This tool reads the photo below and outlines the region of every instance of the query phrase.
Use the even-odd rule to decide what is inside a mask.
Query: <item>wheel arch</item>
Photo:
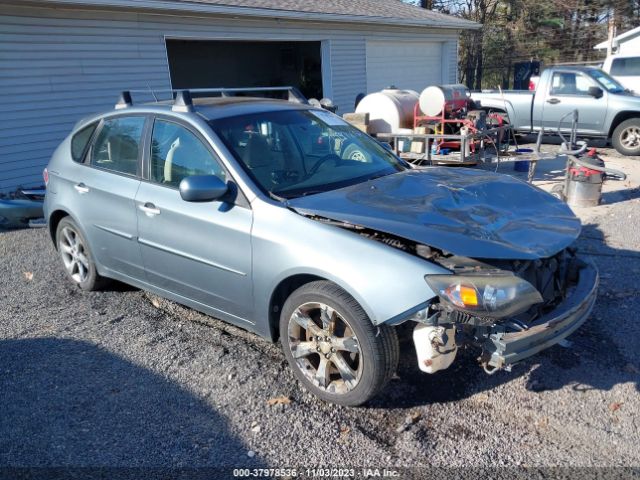
[[[630,119],[636,119],[640,120],[640,112],[636,111],[621,111],[623,112],[618,112],[611,123],[608,134],[607,138],[611,139],[616,128],[623,122]]]
[[[70,213],[65,210],[61,209],[57,209],[50,214],[48,221],[48,225],[50,237],[54,244],[54,246],[57,250],[56,236],[57,228],[61,220],[66,217],[71,217]]]
[[[270,298],[268,315],[269,325],[269,331],[272,341],[277,341],[279,337],[279,318],[282,307],[289,296],[297,289],[304,285],[318,280],[331,281],[318,275],[312,274],[294,274],[280,281],[273,291]]]
[[[269,334],[272,341],[277,341],[279,337],[279,318],[282,307],[289,296],[297,289],[306,284],[316,281],[326,281],[340,288],[353,298],[365,312],[372,322],[375,323],[372,319],[373,312],[370,305],[367,302],[366,296],[361,295],[361,292],[356,291],[342,279],[334,277],[329,274],[325,274],[321,271],[315,272],[293,272],[278,282],[276,286],[272,291],[269,301],[268,319],[269,327]]]

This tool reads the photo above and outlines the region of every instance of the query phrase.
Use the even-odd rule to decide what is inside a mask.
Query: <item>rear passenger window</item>
[[[177,124],[157,119],[154,124],[151,146],[150,179],[154,182],[174,187],[178,186],[183,178],[195,175],[217,175],[221,180],[226,181],[225,172],[216,158],[197,136],[185,128]]]
[[[77,133],[72,137],[71,144],[71,151],[73,160],[77,162],[82,162],[84,158],[85,151],[88,143],[95,130],[97,123],[94,123],[84,128]]]
[[[109,170],[130,175],[136,175],[138,171],[138,162],[141,140],[146,117],[138,116],[136,117],[121,117],[105,120],[92,149],[91,160],[91,165]]]

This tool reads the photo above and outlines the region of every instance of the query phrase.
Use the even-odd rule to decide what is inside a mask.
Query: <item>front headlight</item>
[[[543,301],[539,292],[528,282],[514,275],[428,275],[424,277],[428,284],[439,296],[444,303],[469,313],[488,317],[501,318],[516,315],[525,311],[531,306]]]

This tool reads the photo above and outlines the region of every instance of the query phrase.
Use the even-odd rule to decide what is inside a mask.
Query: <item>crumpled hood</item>
[[[550,257],[575,241],[581,230],[580,222],[566,205],[548,193],[510,176],[479,170],[456,168],[431,167],[402,172],[337,190],[289,200],[289,206],[300,213],[328,218],[380,231],[466,257],[494,259],[532,259]]]

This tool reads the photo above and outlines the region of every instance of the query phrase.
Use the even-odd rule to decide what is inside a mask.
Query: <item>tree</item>
[[[609,19],[613,17],[613,22],[620,33],[626,30],[640,25],[640,0],[439,0],[423,1],[410,1],[414,4],[464,18],[482,24],[481,30],[462,32],[460,37],[459,78],[471,88],[495,87],[500,85],[506,89],[510,86],[515,63],[523,61],[536,60],[546,64],[584,62],[602,60],[603,52],[592,49],[596,44],[606,40]]]

